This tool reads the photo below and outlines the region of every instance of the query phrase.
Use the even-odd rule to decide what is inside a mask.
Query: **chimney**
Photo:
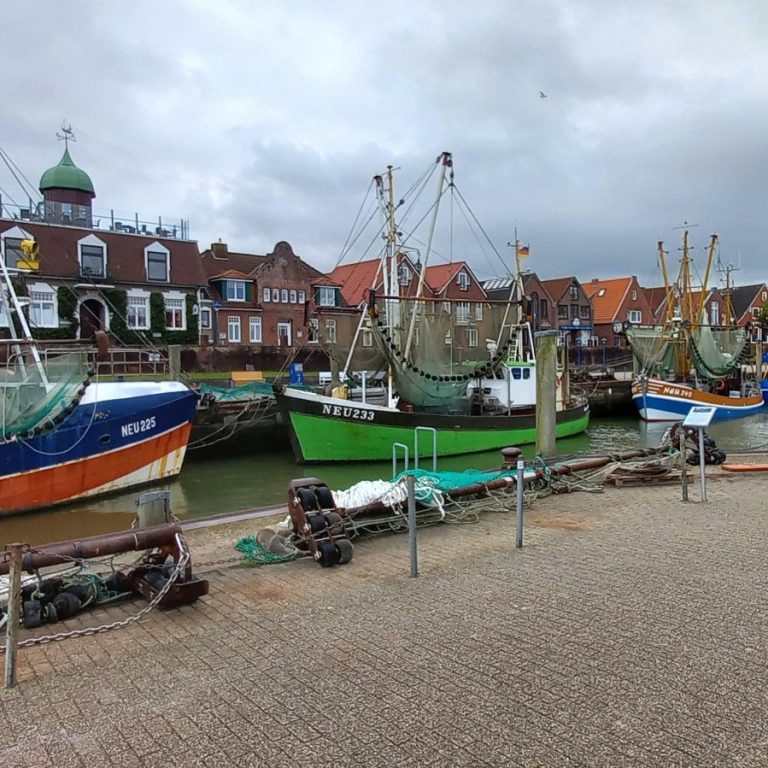
[[[220,237],[218,242],[211,245],[211,250],[213,254],[214,258],[222,259],[226,259],[228,254],[228,248],[227,244],[221,241]]]

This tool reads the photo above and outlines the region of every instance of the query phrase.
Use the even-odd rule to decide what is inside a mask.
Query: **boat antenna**
[[[736,271],[740,271],[740,266],[736,266],[730,262],[724,267],[718,251],[718,256],[716,269],[724,276],[721,278],[725,283],[725,288],[723,292],[724,300],[724,325],[731,326],[735,323],[734,309],[732,303],[732,293],[731,274]]]

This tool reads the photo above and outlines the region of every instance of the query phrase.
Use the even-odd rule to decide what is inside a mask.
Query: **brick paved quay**
[[[514,549],[514,514],[488,514],[478,524],[434,527],[420,531],[420,579],[409,579],[406,536],[375,537],[358,543],[352,564],[323,570],[309,560],[255,569],[229,567],[209,572],[211,594],[191,607],[151,614],[143,623],[110,633],[20,651],[20,686],[0,694],[0,766],[21,766],[463,766],[768,766],[768,672],[766,657],[766,477],[741,475],[709,482],[710,503],[680,503],[678,487],[614,489],[600,495],[582,493],[539,500],[527,517],[525,549]],[[237,536],[254,531],[254,523],[191,533],[193,554],[199,561],[232,553],[226,549]],[[135,612],[143,604],[136,602],[85,615],[67,626],[96,624]]]

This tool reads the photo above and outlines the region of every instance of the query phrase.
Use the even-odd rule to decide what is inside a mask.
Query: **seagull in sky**
[[[540,90],[539,93],[540,98],[542,99],[547,98],[547,94]]]

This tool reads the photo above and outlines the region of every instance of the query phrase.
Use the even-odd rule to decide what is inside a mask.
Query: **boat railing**
[[[97,375],[109,377],[128,375],[167,375],[169,371],[168,355],[165,351],[148,349],[143,347],[117,347],[102,351],[90,346],[63,345],[38,347],[39,358],[47,369],[55,359],[78,354],[83,355],[84,368],[95,368]],[[12,368],[22,367],[29,364],[30,349],[22,349],[10,352],[7,356],[7,367]]]

